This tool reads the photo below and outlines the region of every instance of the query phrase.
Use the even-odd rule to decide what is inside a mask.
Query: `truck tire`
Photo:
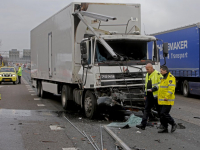
[[[41,82],[40,87],[40,92],[41,98],[45,98],[47,93],[47,92],[43,90],[43,87]]]
[[[92,119],[96,116],[97,112],[97,100],[95,96],[92,92],[93,91],[88,90],[88,92],[87,90],[85,94],[84,105],[84,109],[86,117],[89,117],[87,118]]]
[[[15,85],[18,83],[16,81],[12,83]]]
[[[41,82],[39,80],[37,83],[37,96],[39,96],[40,98],[41,94]]]
[[[190,93],[189,92],[189,85],[187,80],[186,79],[183,83],[183,96],[188,97]]]
[[[69,90],[67,85],[63,85],[62,88],[61,97],[62,105],[64,109],[67,109],[68,105],[69,95]]]

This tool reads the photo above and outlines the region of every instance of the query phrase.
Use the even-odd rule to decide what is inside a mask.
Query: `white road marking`
[[[34,91],[28,91],[31,92],[36,92]]]
[[[44,104],[38,104],[36,105],[40,107],[45,106]]]
[[[38,95],[36,94],[30,94],[33,96]]]
[[[30,91],[34,89],[28,89]]]
[[[75,148],[62,148],[62,150],[78,150]]]
[[[39,98],[34,98],[34,100],[42,100]]]
[[[73,147],[74,148],[61,148],[64,150],[77,150],[77,149]]]
[[[55,131],[60,130],[64,130],[64,128],[59,126],[60,125],[52,125],[50,126],[51,130],[57,130]]]

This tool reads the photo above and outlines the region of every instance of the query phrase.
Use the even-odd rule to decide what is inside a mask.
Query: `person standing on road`
[[[160,82],[160,80],[162,76],[158,71],[153,69],[153,65],[149,63],[146,66],[146,70],[147,72],[145,82],[145,97],[144,95],[145,103],[145,108],[141,124],[140,125],[136,125],[136,127],[141,128],[139,129],[145,130],[145,128],[147,124],[147,122],[151,114],[151,109],[155,106],[159,115],[160,110],[158,104],[157,97],[158,93],[158,89]]]
[[[18,76],[18,84],[22,84],[21,83],[22,69],[20,64],[18,70],[17,74]]]
[[[3,58],[0,53],[0,65],[2,65],[3,59]]]
[[[176,130],[177,126],[177,125],[174,120],[170,115],[169,113],[171,109],[172,105],[174,105],[175,96],[175,92],[176,80],[174,76],[169,72],[167,66],[161,66],[161,74],[163,75],[163,79],[161,79],[161,81],[158,92],[158,103],[160,106],[161,111],[160,112],[160,121],[163,127],[157,132],[160,133],[168,133],[168,125],[169,123],[172,127],[171,128],[171,132],[173,132]]]

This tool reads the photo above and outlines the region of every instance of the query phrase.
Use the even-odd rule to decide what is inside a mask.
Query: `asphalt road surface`
[[[100,140],[100,125],[106,125],[113,121],[112,120],[108,121],[102,117],[95,120],[90,120],[86,118],[80,108],[72,104],[73,107],[66,111],[61,106],[60,96],[49,94],[47,98],[43,99],[36,96],[36,89],[31,87],[30,78],[30,70],[24,69],[23,72],[22,84],[13,85],[12,83],[2,83],[0,86],[1,101],[0,102],[0,150],[73,150],[77,149],[84,150],[92,150],[94,149],[88,140],[71,125],[66,119],[67,118],[82,131],[85,131],[87,135],[91,135],[99,147],[101,147]],[[177,123],[181,123],[186,129],[177,129],[174,133],[158,134],[157,131],[156,125],[152,127],[147,127],[146,130],[141,130],[134,127],[127,129],[111,128],[118,137],[133,149],[158,150],[167,150],[171,149],[176,150],[182,149],[189,150],[199,150],[200,144],[200,136],[199,132],[200,126],[200,108],[200,102],[199,97],[193,96],[187,99],[178,93],[176,95],[176,102],[172,109],[171,114],[175,119]],[[105,150],[116,150],[115,142],[111,136],[103,129],[103,142]],[[136,116],[142,116],[142,112],[136,112]]]

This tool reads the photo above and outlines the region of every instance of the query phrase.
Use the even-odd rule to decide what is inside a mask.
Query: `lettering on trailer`
[[[188,48],[188,41],[186,40],[182,41],[168,43],[168,51],[177,50],[183,50]],[[175,54],[171,52],[170,55],[169,53],[167,58],[170,59],[181,59],[188,58],[188,52],[183,53]],[[163,51],[163,44],[158,44],[160,45],[157,45],[160,51]],[[164,59],[163,54],[160,54],[160,59]]]
[[[176,50],[187,49],[188,47],[188,41],[186,40],[182,41],[175,42],[169,43],[168,44],[168,48],[169,52],[171,50]],[[159,48],[161,52],[163,49],[163,44],[158,44],[160,45],[157,45]]]

